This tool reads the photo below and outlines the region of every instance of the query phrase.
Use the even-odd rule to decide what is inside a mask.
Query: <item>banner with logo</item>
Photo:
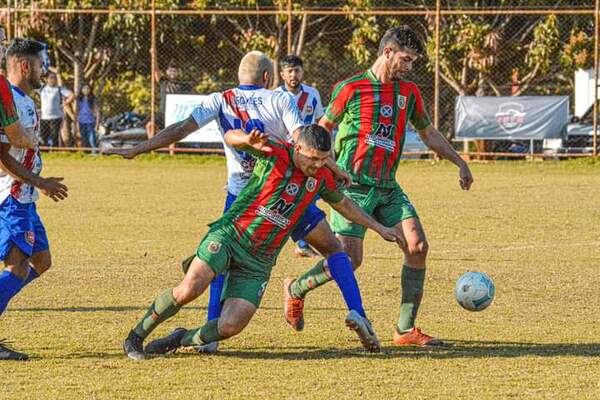
[[[166,98],[165,115],[165,127],[174,123],[179,122],[188,118],[195,107],[208,97],[207,95],[195,95],[173,94],[167,94]],[[180,142],[222,143],[220,128],[215,120],[205,126],[189,135]]]
[[[455,103],[455,138],[472,139],[492,139],[525,140],[563,137],[569,118],[569,96],[539,96],[493,97],[458,96]]]

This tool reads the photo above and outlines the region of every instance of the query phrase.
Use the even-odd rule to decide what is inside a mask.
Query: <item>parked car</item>
[[[591,154],[593,151],[593,105],[580,117],[572,116],[568,125],[565,137],[554,139],[545,139],[543,145],[543,152],[545,157],[553,157],[562,154]],[[600,146],[597,147],[600,151]]]
[[[408,125],[406,131],[406,136],[404,144],[402,159],[412,159],[429,158],[428,154],[414,155],[406,155],[406,153],[430,152],[431,151],[425,144],[421,139],[418,133]]]
[[[142,115],[132,112],[126,112],[109,118],[104,121],[100,130],[100,135],[98,139],[98,147],[102,150],[117,148],[130,148],[147,139],[147,133],[145,127],[146,118]]]

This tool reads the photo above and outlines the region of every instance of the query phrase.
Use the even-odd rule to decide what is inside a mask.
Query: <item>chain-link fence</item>
[[[518,0],[504,1],[499,9],[496,2],[422,0],[418,3],[363,0],[328,1],[242,0],[224,2],[172,0],[126,2],[88,1],[83,5],[73,1],[9,1],[8,7],[0,10],[0,23],[8,27],[9,36],[26,36],[45,40],[52,46],[51,55],[62,85],[72,89],[78,97],[83,83],[91,84],[100,106],[101,118],[108,130],[124,121],[139,129],[138,139],[163,127],[165,115],[165,93],[189,93],[204,94],[237,86],[237,66],[243,54],[254,49],[265,51],[275,62],[290,52],[304,58],[306,83],[317,87],[325,104],[335,83],[369,67],[376,57],[379,38],[390,27],[406,24],[416,29],[426,43],[426,56],[419,60],[407,78],[419,85],[433,120],[459,151],[471,156],[525,157],[531,154],[560,157],[566,154],[595,154],[595,111],[576,110],[576,70],[594,70],[597,60],[598,1],[559,1],[533,2]],[[467,142],[455,139],[455,101],[460,96],[518,96],[561,95],[570,97],[570,113],[576,115],[560,140],[475,140]],[[63,128],[63,144],[77,146],[85,143],[77,129]],[[427,150],[417,145],[410,150]],[[78,118],[67,115],[65,120]]]

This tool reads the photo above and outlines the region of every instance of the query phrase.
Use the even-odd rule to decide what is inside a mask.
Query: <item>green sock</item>
[[[219,341],[223,339],[218,332],[218,319],[209,320],[205,325],[200,328],[192,330],[189,330],[181,340],[180,342],[183,346],[187,346],[207,344],[215,341]]]
[[[415,325],[415,321],[419,306],[423,295],[423,291],[425,274],[425,269],[417,269],[404,265],[403,267],[401,279],[402,293],[402,298],[400,308],[400,315],[397,326],[399,332],[404,332],[412,329]]]
[[[145,338],[162,322],[176,314],[181,307],[175,300],[172,289],[167,289],[158,296],[148,310],[143,318],[139,320],[133,331],[140,337]]]
[[[290,286],[290,292],[294,298],[304,298],[307,293],[312,290],[328,282],[333,279],[326,273],[324,262],[326,261],[322,258],[313,268],[296,279]]]

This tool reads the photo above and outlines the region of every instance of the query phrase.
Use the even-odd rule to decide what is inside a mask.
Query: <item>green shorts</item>
[[[223,228],[213,227],[202,240],[197,249],[196,256],[207,263],[216,274],[225,274],[225,281],[221,298],[222,303],[228,298],[239,298],[249,301],[258,308],[267,285],[273,265],[269,262],[265,262],[250,254],[228,235]]]
[[[392,188],[379,188],[371,186],[359,185],[353,185],[349,187],[342,189],[343,194],[352,200],[364,211],[386,227],[392,227],[404,220],[415,217],[418,218],[418,214],[413,206],[407,196],[398,185]],[[336,234],[360,238],[364,238],[367,229],[361,225],[353,223],[334,210],[332,210],[332,216],[331,223],[332,229]]]

